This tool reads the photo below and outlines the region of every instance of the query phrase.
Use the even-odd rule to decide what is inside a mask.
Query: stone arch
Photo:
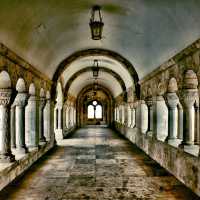
[[[54,95],[55,98],[56,84],[56,83],[60,76],[69,65],[74,61],[79,58],[84,57],[90,55],[88,56],[94,55],[92,56],[99,55],[109,57],[117,61],[123,65],[121,66],[124,66],[130,74],[132,78],[135,85],[136,95],[139,100],[140,96],[140,91],[139,78],[137,73],[133,65],[125,58],[119,54],[113,51],[105,49],[100,49],[97,48],[93,49],[89,49],[78,51],[72,54],[61,62],[58,67],[55,73],[54,74],[52,81],[53,81],[52,90],[52,96]]]
[[[83,69],[74,74],[69,80],[66,85],[64,91],[64,97],[66,97],[71,84],[72,84],[72,83],[76,78],[78,76],[85,72],[92,71],[92,67],[87,67]],[[99,70],[105,72],[109,73],[110,74],[120,83],[122,90],[122,91],[126,91],[126,87],[124,82],[120,75],[119,75],[115,72],[114,71],[104,67],[100,67]]]
[[[107,97],[108,101],[108,106],[109,110],[107,110],[108,120],[109,121],[107,121],[110,126],[114,120],[114,99],[111,93],[108,89],[101,85],[97,85],[96,90],[102,90],[104,92]],[[81,121],[81,111],[82,113],[81,108],[82,110],[81,104],[82,106],[81,102],[84,102],[85,95],[88,94],[86,93],[93,89],[93,85],[89,85],[82,89],[82,90],[77,97],[77,122],[78,126],[81,126],[83,121],[82,119]]]

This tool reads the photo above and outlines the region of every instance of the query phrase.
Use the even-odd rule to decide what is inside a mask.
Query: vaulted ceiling
[[[0,41],[48,76],[52,78],[57,68],[62,61],[72,54],[77,51],[93,48],[107,49],[118,53],[131,62],[138,74],[140,79],[174,55],[180,51],[200,37],[200,0],[167,0],[163,1],[155,0],[73,0],[36,0],[32,1],[24,0],[0,0]],[[98,4],[102,6],[102,12],[104,24],[103,39],[99,41],[92,40],[90,35],[89,22],[91,8],[94,4]],[[66,82],[75,71],[91,64],[93,58],[87,58],[80,60],[86,62],[84,64],[78,61],[72,64],[71,69],[63,73]],[[126,85],[130,86],[130,80],[129,76],[125,70],[121,68],[119,63],[116,63],[115,71],[120,74]],[[112,63],[107,62],[102,56],[102,66],[111,68]]]

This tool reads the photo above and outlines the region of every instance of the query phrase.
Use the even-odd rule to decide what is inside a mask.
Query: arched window
[[[97,105],[96,108],[96,119],[101,119],[102,117],[102,106],[101,105]]]
[[[101,107],[100,103],[99,105],[97,101],[93,101],[93,102],[89,104],[87,109],[88,113],[88,119],[102,119],[103,115],[102,105]]]
[[[88,108],[88,119],[94,119],[94,106],[93,105],[89,105]]]

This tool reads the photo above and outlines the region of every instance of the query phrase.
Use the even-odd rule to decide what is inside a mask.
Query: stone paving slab
[[[41,160],[31,167],[29,171],[22,177],[13,183],[0,193],[0,200],[123,200],[197,200],[199,198],[164,169],[151,159],[135,146],[115,133],[111,130],[106,128],[79,129],[70,139],[66,139],[60,142],[60,146],[56,147],[55,150],[49,153]]]

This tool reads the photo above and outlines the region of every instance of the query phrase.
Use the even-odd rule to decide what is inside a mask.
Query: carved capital
[[[146,103],[149,107],[153,106],[153,97],[149,97],[151,96],[147,97],[145,101]]]
[[[0,105],[7,106],[10,102],[12,91],[12,89],[0,89]]]
[[[175,109],[179,103],[179,99],[176,93],[167,93],[166,98],[167,96],[167,103],[168,105],[171,109]]]
[[[198,103],[199,102],[199,98],[198,91],[197,89],[186,89],[188,90],[184,90],[181,95],[181,98],[185,107],[189,107],[193,106],[196,101]]]
[[[15,99],[14,104],[16,106],[20,106],[24,107],[27,103],[28,96],[27,93],[18,93]]]
[[[31,95],[28,99],[28,101],[36,101],[36,96],[35,95]]]

